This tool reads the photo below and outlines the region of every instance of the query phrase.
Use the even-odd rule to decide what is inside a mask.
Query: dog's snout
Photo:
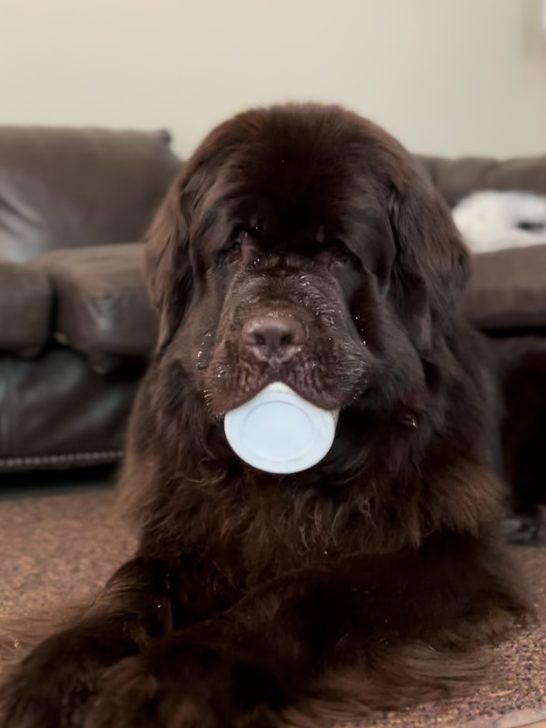
[[[306,339],[306,330],[302,322],[289,313],[279,312],[273,312],[249,318],[242,327],[242,342],[247,349],[258,361],[274,363],[282,363],[288,361],[300,350]]]

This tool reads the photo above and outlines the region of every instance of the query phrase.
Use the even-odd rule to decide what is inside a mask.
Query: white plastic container
[[[231,447],[242,460],[254,467],[270,473],[294,473],[310,468],[324,458],[330,449],[334,439],[339,410],[326,411],[305,400],[283,383],[277,381],[267,386],[252,399],[226,414],[224,424],[226,437]]]

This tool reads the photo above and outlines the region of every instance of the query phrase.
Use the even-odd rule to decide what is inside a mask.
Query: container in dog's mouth
[[[239,407],[226,413],[224,424],[226,437],[232,449],[245,462],[256,468],[267,472],[281,474],[295,473],[310,468],[325,457],[333,443],[339,410],[324,410],[305,400],[283,383],[275,382],[262,389],[255,397]]]

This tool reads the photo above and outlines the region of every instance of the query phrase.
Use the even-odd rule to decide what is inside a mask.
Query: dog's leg
[[[75,728],[82,725],[86,706],[95,689],[101,671],[123,658],[137,654],[152,636],[161,634],[167,629],[170,617],[169,566],[159,560],[136,558],[119,569],[80,620],[42,642],[16,667],[0,688],[0,723],[3,728]]]
[[[330,566],[284,575],[257,588],[221,616],[151,643],[141,655],[123,660],[107,672],[85,728],[194,728],[235,728],[277,725],[276,715],[337,667],[361,664],[359,701],[369,707],[399,707],[411,694],[429,697],[460,681],[466,669],[471,670],[473,661],[459,659],[470,649],[501,636],[517,616],[525,614],[525,606],[500,559],[471,538],[446,537],[446,542],[434,538],[428,547],[380,557],[356,557]]]

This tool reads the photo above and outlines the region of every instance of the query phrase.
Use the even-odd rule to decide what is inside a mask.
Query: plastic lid
[[[230,446],[242,460],[263,471],[274,473],[295,473],[311,467],[317,463],[329,452],[334,439],[339,410],[327,411],[315,406],[301,397],[283,383],[277,382],[266,387],[253,398],[241,406],[227,413],[224,422],[225,433]]]

